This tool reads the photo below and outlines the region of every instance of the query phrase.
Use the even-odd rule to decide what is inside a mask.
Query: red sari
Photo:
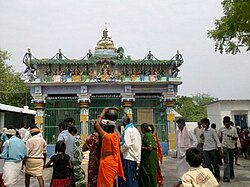
[[[125,179],[121,161],[120,152],[120,141],[119,136],[115,133],[105,133],[103,136],[101,152],[101,156],[100,161],[98,175],[97,187],[113,187],[114,185],[116,175],[122,177],[124,181]],[[111,155],[105,156],[105,152],[113,153]]]
[[[161,163],[162,165],[163,159],[162,149],[157,136],[157,133],[155,133],[154,136],[155,142],[156,140],[156,145],[158,160],[159,161],[161,162],[159,163],[158,161],[157,169],[157,182],[158,186],[163,186],[163,176],[162,176],[160,164]]]
[[[96,187],[97,185],[98,172],[99,166],[100,148],[101,144],[100,146],[99,138],[98,134],[94,133],[90,135],[89,135],[86,140],[86,144],[90,152],[89,156],[88,171],[88,182],[87,186],[90,187]]]

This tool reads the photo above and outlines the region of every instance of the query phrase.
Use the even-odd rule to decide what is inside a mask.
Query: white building
[[[11,125],[17,128],[20,128],[20,124],[23,123],[30,125],[29,124],[34,120],[35,114],[36,116],[36,111],[32,110],[29,110],[27,106],[26,106],[23,108],[13,106],[2,104],[0,102],[0,130],[3,128],[9,126],[7,125]]]
[[[218,129],[222,126],[223,117],[228,115],[237,127],[238,124],[241,128],[245,128],[249,127],[250,121],[250,100],[218,100],[207,105],[207,114],[209,121],[210,119],[210,124],[214,122],[217,126],[217,130]]]

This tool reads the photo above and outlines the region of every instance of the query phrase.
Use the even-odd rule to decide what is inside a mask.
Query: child
[[[53,162],[53,173],[51,182],[50,187],[65,187],[70,186],[70,181],[67,172],[67,168],[72,168],[72,163],[71,163],[69,155],[65,154],[66,145],[65,144],[63,141],[59,141],[56,143],[55,152],[56,154],[51,157],[49,161],[45,166],[45,168],[48,167],[50,167]]]
[[[182,183],[183,187],[218,187],[219,185],[216,179],[212,173],[208,168],[203,168],[201,165],[202,160],[201,157],[200,151],[196,148],[189,148],[186,153],[186,160],[189,164],[191,168],[190,168],[188,172],[185,173],[182,177]]]
[[[81,141],[80,136],[77,135],[77,131],[76,127],[70,127],[69,126],[68,131],[74,138],[73,153],[72,163],[73,165],[73,171],[74,181],[71,183],[75,184],[71,186],[80,187],[84,187],[86,186],[85,181],[85,175],[84,171],[81,166],[82,162],[83,156],[81,145]]]

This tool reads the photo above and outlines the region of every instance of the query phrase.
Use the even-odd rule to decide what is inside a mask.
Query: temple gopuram
[[[27,67],[24,72],[25,83],[30,87],[33,98],[32,102],[36,105],[36,123],[44,130],[44,137],[49,144],[55,143],[58,133],[58,129],[57,125],[67,117],[71,117],[75,119],[75,124],[84,138],[90,131],[90,126],[89,121],[96,119],[104,107],[111,107],[115,106],[127,113],[131,117],[133,124],[138,125],[145,122],[155,125],[159,137],[162,142],[171,142],[174,136],[174,127],[173,123],[174,119],[173,108],[175,99],[178,89],[178,85],[182,84],[182,79],[178,76],[179,68],[183,62],[182,56],[179,52],[173,53],[172,58],[167,60],[162,60],[155,57],[151,51],[146,54],[144,58],[134,60],[129,56],[125,56],[125,50],[121,47],[116,48],[112,39],[108,36],[108,28],[104,28],[103,35],[97,44],[93,53],[89,49],[86,55],[81,59],[70,59],[65,56],[61,49],[51,58],[45,58],[39,59],[34,56],[29,48],[25,54],[23,60]]]

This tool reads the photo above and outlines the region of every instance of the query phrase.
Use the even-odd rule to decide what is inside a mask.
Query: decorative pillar
[[[134,101],[135,103],[135,98],[122,98],[121,100],[123,104],[124,110],[124,111],[128,116],[132,121],[133,119],[132,112],[132,108]]]
[[[80,131],[82,140],[83,140],[87,137],[88,133],[88,127],[89,113],[89,109],[90,99],[78,99],[78,101],[80,108]]]
[[[43,131],[44,127],[44,111],[46,100],[32,100],[32,104],[33,103],[35,104],[36,114],[35,118],[35,122],[39,128],[41,128]]]
[[[175,118],[173,110],[175,99],[176,98],[164,98],[165,105],[166,109],[167,116],[168,134],[169,148],[170,152],[175,149],[176,144],[175,143],[175,124],[174,122]]]

